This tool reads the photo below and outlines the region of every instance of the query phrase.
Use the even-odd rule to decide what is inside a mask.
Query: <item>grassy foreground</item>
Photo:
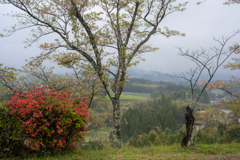
[[[181,147],[180,144],[169,146],[151,146],[143,148],[137,148],[126,146],[120,149],[116,149],[112,148],[100,150],[90,151],[81,151],[81,154],[77,151],[64,155],[57,155],[54,157],[50,157],[40,158],[38,159],[55,160],[102,160],[141,160],[145,160],[166,159],[173,160],[177,159],[181,160],[190,159],[200,160],[204,159],[209,160],[214,160],[227,159],[236,160],[240,159],[240,143],[233,143],[231,144],[223,144],[205,145],[201,144],[193,146],[188,149]],[[39,158],[26,158],[34,160]]]

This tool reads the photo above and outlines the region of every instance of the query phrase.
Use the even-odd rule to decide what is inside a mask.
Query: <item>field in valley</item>
[[[122,92],[121,96],[120,97],[120,101],[124,101],[135,100],[146,100],[152,97],[149,96],[151,95],[146,93],[141,93],[127,92]],[[107,99],[110,99],[108,98],[110,97],[106,96]]]

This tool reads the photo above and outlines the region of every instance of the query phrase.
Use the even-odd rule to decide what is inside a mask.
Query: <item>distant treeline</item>
[[[169,82],[164,82],[160,81],[158,82],[154,82],[149,80],[141,79],[129,79],[124,85],[123,92],[129,92],[146,93],[152,93],[156,91],[162,91],[162,93],[166,92],[170,92],[180,90],[187,90],[188,88],[188,87]]]

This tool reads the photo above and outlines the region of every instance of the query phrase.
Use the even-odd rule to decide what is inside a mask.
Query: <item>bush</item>
[[[25,136],[22,126],[21,128],[21,124],[22,122],[17,119],[17,116],[18,115],[9,113],[9,108],[6,108],[4,104],[1,106],[0,107],[0,158],[8,158],[14,156],[22,156],[22,149],[26,146],[24,146],[24,140]]]
[[[10,113],[16,115],[28,139],[28,142],[26,142],[26,146],[40,155],[49,154],[54,154],[58,151],[66,151],[72,149],[71,145],[72,146],[76,147],[74,142],[78,142],[82,140],[86,134],[85,130],[85,126],[89,120],[87,117],[89,113],[88,112],[87,101],[82,101],[87,98],[82,97],[81,100],[79,97],[72,102],[70,95],[70,91],[65,93],[61,91],[57,92],[48,91],[42,90],[42,87],[39,87],[34,93],[32,89],[29,93],[25,93],[20,96],[17,92],[6,105],[10,109]]]

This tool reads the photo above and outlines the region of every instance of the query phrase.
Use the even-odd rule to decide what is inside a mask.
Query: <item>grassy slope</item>
[[[56,160],[93,160],[98,159],[109,160],[113,159],[120,160],[126,160],[145,159],[149,160],[158,159],[173,159],[173,160],[177,159],[181,160],[186,159],[193,159],[197,160],[206,159],[210,160],[225,159],[240,159],[240,144],[233,143],[231,144],[221,144],[209,145],[198,145],[190,147],[190,149],[182,148],[180,144],[171,146],[156,146],[141,148],[128,147],[126,146],[120,149],[108,149],[92,151],[81,151],[81,153],[77,152],[77,151],[70,154],[64,155],[60,155],[50,158],[45,157],[48,160],[52,159]],[[35,157],[31,159],[36,159]]]

